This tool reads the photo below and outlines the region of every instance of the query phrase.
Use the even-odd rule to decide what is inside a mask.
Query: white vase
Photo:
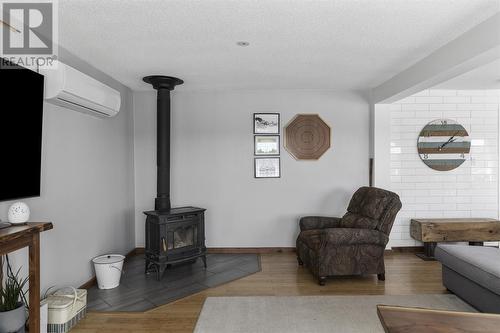
[[[4,312],[0,312],[0,333],[18,332],[22,328],[24,327],[26,320],[26,312],[24,304],[19,303],[19,307],[13,310]]]
[[[30,210],[27,204],[23,202],[15,202],[9,207],[8,214],[8,221],[12,223],[23,223],[28,221],[30,216]]]

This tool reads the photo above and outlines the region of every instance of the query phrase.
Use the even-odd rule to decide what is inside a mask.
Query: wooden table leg
[[[416,255],[420,258],[427,261],[433,261],[435,260],[434,255],[434,251],[437,244],[436,242],[424,242],[424,253],[417,253]]]
[[[32,243],[29,247],[29,332],[38,333],[40,332],[40,262],[40,258],[39,249],[40,237],[39,233],[35,233],[32,237]]]

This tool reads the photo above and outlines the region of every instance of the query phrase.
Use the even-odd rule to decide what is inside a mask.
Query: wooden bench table
[[[483,218],[450,218],[446,219],[412,219],[410,226],[410,235],[415,239],[424,243],[424,253],[416,255],[425,260],[434,260],[434,250],[438,242],[469,242],[470,245],[482,245],[486,241],[500,241],[500,221],[495,219]]]
[[[381,305],[377,305],[377,313],[384,329],[386,333],[456,333],[460,332],[479,333],[491,333],[500,331],[500,315],[496,314],[451,311],[406,307]]]
[[[29,332],[40,332],[40,258],[39,254],[40,232],[52,229],[53,225],[49,222],[31,222],[18,225],[14,225],[0,230],[0,256],[25,247],[29,247],[29,323]],[[0,278],[2,277],[0,272]]]

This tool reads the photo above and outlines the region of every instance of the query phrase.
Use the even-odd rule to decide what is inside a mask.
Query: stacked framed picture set
[[[254,146],[254,178],[280,178],[281,174],[280,157],[280,113],[253,113],[253,120]]]

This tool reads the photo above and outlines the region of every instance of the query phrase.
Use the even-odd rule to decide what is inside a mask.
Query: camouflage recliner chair
[[[349,204],[346,214],[342,218],[311,216],[300,218],[300,233],[296,242],[297,257],[299,264],[307,266],[318,279],[320,284],[324,286],[327,276],[373,274],[377,274],[379,280],[385,280],[384,252],[394,220],[402,205],[398,195],[389,191],[373,187],[362,187],[355,192]]]

